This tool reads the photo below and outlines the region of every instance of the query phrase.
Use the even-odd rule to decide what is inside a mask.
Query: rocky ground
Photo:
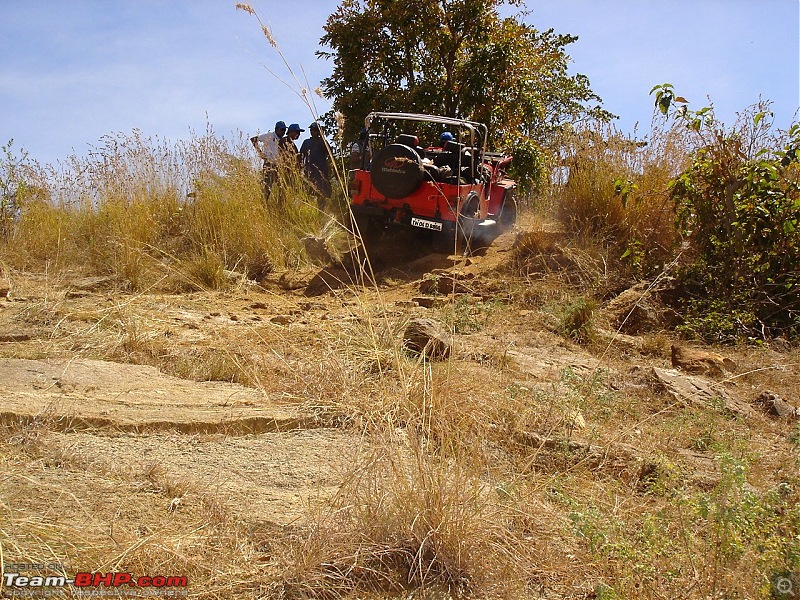
[[[468,258],[391,248],[375,267],[377,282],[353,281],[352,270],[331,266],[271,275],[261,282],[234,281],[228,291],[176,295],[120,291],[111,278],[8,272],[0,285],[0,537],[5,563],[55,562],[75,571],[165,568],[204,584],[190,588],[190,595],[216,597],[270,594],[253,582],[252,566],[274,567],[281,562],[269,545],[276,535],[302,535],[375,442],[370,425],[398,384],[382,382],[380,353],[392,352],[363,333],[388,323],[402,333],[411,321],[429,325],[443,352],[432,359],[447,368],[448,392],[455,408],[483,403],[499,406],[502,398],[527,399],[531,414],[498,417],[480,432],[502,431],[490,452],[507,452],[534,477],[564,477],[564,490],[606,486],[621,503],[651,502],[642,492],[653,481],[699,490],[715,490],[724,476],[719,449],[748,460],[747,486],[758,493],[797,484],[796,441],[800,351],[782,342],[759,347],[707,348],[681,340],[668,329],[668,315],[652,282],[619,290],[611,280],[590,292],[599,299],[588,339],[579,344],[564,333],[561,311],[594,275],[580,255],[548,243],[520,269],[519,232]],[[533,577],[543,597],[580,597],[616,583],[610,566],[599,566],[585,539],[572,528],[556,504],[553,531],[541,538],[543,559]],[[586,497],[581,502],[614,512],[604,500]],[[218,556],[245,547],[235,559]]]

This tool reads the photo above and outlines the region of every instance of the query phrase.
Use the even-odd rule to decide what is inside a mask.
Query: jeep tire
[[[504,198],[497,221],[501,231],[505,232],[511,230],[516,223],[517,215],[517,205],[511,191],[507,191]]]

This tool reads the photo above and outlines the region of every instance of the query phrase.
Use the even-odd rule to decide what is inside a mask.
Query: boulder
[[[624,291],[609,302],[606,309],[610,317],[610,323],[617,330],[624,334],[635,335],[663,328],[663,321],[657,298],[645,285],[640,284]]]
[[[404,330],[403,341],[404,347],[415,353],[423,355],[432,360],[443,360],[450,356],[452,345],[452,337],[444,324],[436,320],[428,318],[417,318],[410,321]]]
[[[676,345],[672,345],[671,350],[671,358],[672,366],[686,373],[699,374],[705,374],[713,376],[721,376],[726,372],[734,372],[737,367],[736,363],[732,360],[720,354],[703,350]]]

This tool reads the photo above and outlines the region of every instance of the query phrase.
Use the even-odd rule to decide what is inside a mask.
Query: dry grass
[[[300,237],[320,232],[328,218],[321,214],[300,173],[290,170],[284,173],[269,204],[261,198],[260,172],[243,140],[224,141],[209,130],[206,135],[172,146],[157,139],[146,138],[138,132],[106,138],[103,145],[86,158],[70,157],[59,170],[27,164],[26,178],[37,192],[19,199],[20,216],[7,237],[1,241],[8,265],[22,269],[74,269],[77,264],[85,274],[114,275],[121,287],[136,290],[153,289],[222,289],[229,286],[231,270],[257,281],[275,269],[297,267],[306,261]]]
[[[531,549],[511,526],[517,509],[510,503],[498,502],[498,494],[475,467],[463,461],[442,458],[421,444],[419,438],[400,436],[378,446],[363,459],[360,469],[350,474],[325,512],[319,514],[308,537],[294,541],[285,553],[281,587],[291,598],[298,593],[315,597],[337,597],[357,590],[387,593],[416,589],[438,590],[446,595],[478,597],[505,597],[525,590],[532,558]]]
[[[611,262],[625,264],[635,275],[656,273],[671,258],[678,239],[674,226],[675,214],[668,192],[668,183],[687,166],[690,147],[685,129],[677,125],[667,130],[654,128],[646,143],[624,136],[611,126],[598,124],[577,132],[564,142],[564,167],[569,170],[564,182],[554,188],[558,219],[567,230],[592,243],[598,243],[612,250]]]
[[[675,241],[665,182],[683,167],[687,148],[679,130],[655,132],[646,147],[600,127],[565,141],[571,176],[557,191],[561,227],[529,222],[490,287],[479,277],[468,284],[476,299],[454,296],[433,313],[450,326],[460,345],[445,362],[430,362],[403,349],[402,332],[411,312],[389,310],[388,294],[408,300],[409,288],[353,286],[319,300],[321,310],[289,293],[270,294],[245,282],[306,264],[302,235],[335,236],[296,172],[287,172],[267,205],[261,199],[258,171],[245,140],[224,141],[209,131],[175,147],[134,134],[108,137],[88,158],[70,157],[62,171],[27,165],[28,190],[19,218],[1,241],[0,286],[8,279],[15,301],[1,306],[0,323],[36,329],[29,342],[0,346],[1,357],[87,357],[151,365],[180,377],[241,383],[315,413],[323,424],[352,436],[334,492],[318,487],[300,519],[280,526],[224,486],[255,471],[268,495],[278,474],[255,459],[213,486],[157,460],[134,468],[61,434],[70,427],[54,414],[0,430],[0,547],[5,561],[56,562],[79,570],[188,575],[192,598],[458,597],[467,598],[769,597],[771,574],[800,569],[797,456],[798,426],[758,415],[744,422],[713,407],[686,406],[649,388],[630,367],[668,366],[670,334],[653,332],[632,358],[592,342],[594,304],[623,279],[658,271]],[[798,388],[798,353],[758,355],[742,350],[744,373],[730,379],[741,387],[769,387],[788,397]],[[70,287],[79,275],[109,275],[108,283],[83,297]],[[175,433],[175,444],[190,453],[202,440]],[[231,438],[234,454],[260,437],[254,435]],[[85,435],[116,436],[105,429]]]
[[[553,381],[541,382],[513,359],[493,360],[512,339],[531,342],[531,319],[518,311],[547,312],[547,305],[518,303],[511,294],[507,305],[495,305],[482,330],[462,337],[471,352],[432,364],[403,351],[401,331],[407,315],[389,313],[377,292],[351,290],[316,301],[324,306],[305,328],[244,319],[248,305],[276,303],[278,314],[291,314],[296,300],[246,292],[119,296],[105,307],[91,298],[71,297],[48,281],[38,302],[32,299],[36,287],[22,272],[10,271],[16,288],[31,298],[12,307],[26,324],[46,324],[51,333],[43,355],[90,356],[150,364],[187,377],[230,379],[303,400],[326,417],[326,423],[363,435],[335,492],[316,501],[296,526],[270,528],[238,521],[231,511],[238,499],[156,461],[146,469],[125,467],[53,435],[64,426],[44,418],[36,429],[8,428],[0,444],[3,469],[3,550],[15,560],[50,561],[53,557],[81,568],[189,574],[191,596],[213,598],[386,596],[525,598],[544,590],[557,597],[585,593],[656,598],[695,589],[700,596],[720,591],[760,597],[771,573],[791,568],[797,480],[785,463],[792,460],[791,427],[767,421],[738,422],[715,410],[686,409],[646,390],[628,387],[627,363],[609,359],[594,373],[565,370]],[[780,359],[787,367],[751,373],[738,380],[790,393],[785,378],[797,379],[796,359],[764,351],[747,356],[743,369]],[[639,360],[661,365],[666,340],[653,334]],[[635,459],[618,448],[620,441],[634,446],[641,460],[657,465],[647,477],[636,476]],[[699,452],[711,466],[701,473],[678,450]],[[541,353],[557,351],[558,341],[535,331]],[[584,453],[582,443],[603,448],[604,459]],[[573,285],[561,282],[560,300],[566,302]],[[190,328],[170,326],[178,314]],[[53,518],[55,514],[71,515],[69,522]]]
[[[0,512],[3,516],[0,537],[6,562],[52,565],[46,572],[72,576],[76,571],[180,574],[188,578],[190,589],[196,582],[204,581],[205,598],[236,597],[244,579],[251,581],[254,549],[239,525],[229,518],[221,500],[190,481],[172,478],[159,464],[140,474],[92,455],[85,455],[64,446],[46,431],[47,423],[38,434],[11,428],[3,430],[3,492],[0,496]],[[48,510],[43,512],[39,503],[47,501]]]

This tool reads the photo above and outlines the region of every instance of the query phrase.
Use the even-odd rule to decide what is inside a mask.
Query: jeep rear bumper
[[[369,205],[351,204],[350,208],[354,217],[360,220],[368,220],[377,227],[392,226],[403,226],[439,232],[447,232],[452,234],[456,225],[455,221],[420,215],[416,215],[406,207],[384,207]]]

